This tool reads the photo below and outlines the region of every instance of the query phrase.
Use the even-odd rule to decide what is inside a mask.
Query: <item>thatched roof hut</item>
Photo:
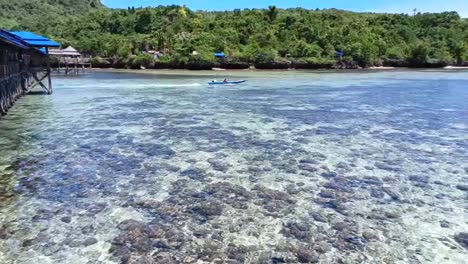
[[[81,57],[81,53],[79,53],[76,49],[71,46],[68,47],[64,49],[51,49],[49,52],[50,55],[66,57]]]

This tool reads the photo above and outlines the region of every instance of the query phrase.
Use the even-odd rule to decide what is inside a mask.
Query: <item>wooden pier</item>
[[[53,93],[50,62],[48,53],[49,47],[57,47],[61,45],[44,37],[28,32],[10,32],[0,29],[0,115],[6,114],[8,110],[18,98],[28,93],[34,88],[38,86],[44,88],[48,95]]]

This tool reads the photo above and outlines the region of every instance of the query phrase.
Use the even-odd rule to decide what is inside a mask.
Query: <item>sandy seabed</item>
[[[468,73],[441,71],[401,71],[346,73],[266,72],[141,74],[133,72],[99,71],[80,76],[58,77],[55,82],[56,90],[53,96],[31,95],[22,98],[0,124],[0,263],[395,263],[463,263],[467,259],[468,123]],[[206,83],[221,74],[249,81],[244,86],[208,87]]]

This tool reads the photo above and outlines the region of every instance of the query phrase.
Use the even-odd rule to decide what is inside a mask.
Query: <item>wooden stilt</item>
[[[50,94],[49,91],[49,89],[44,85],[42,81],[46,78],[48,77],[48,73],[44,74],[40,79],[37,75],[37,73],[33,73],[32,75],[35,80],[30,86],[28,90],[30,90],[39,85],[42,87]]]
[[[50,63],[49,50],[47,46],[46,49],[46,53],[47,59],[46,57],[47,67],[48,87],[48,94],[52,94],[53,90],[52,86],[51,71]]]

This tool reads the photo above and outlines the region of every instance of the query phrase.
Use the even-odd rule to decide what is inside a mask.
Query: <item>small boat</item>
[[[246,82],[246,80],[240,80],[236,81],[213,81],[207,84],[212,85],[226,85],[241,84]]]

